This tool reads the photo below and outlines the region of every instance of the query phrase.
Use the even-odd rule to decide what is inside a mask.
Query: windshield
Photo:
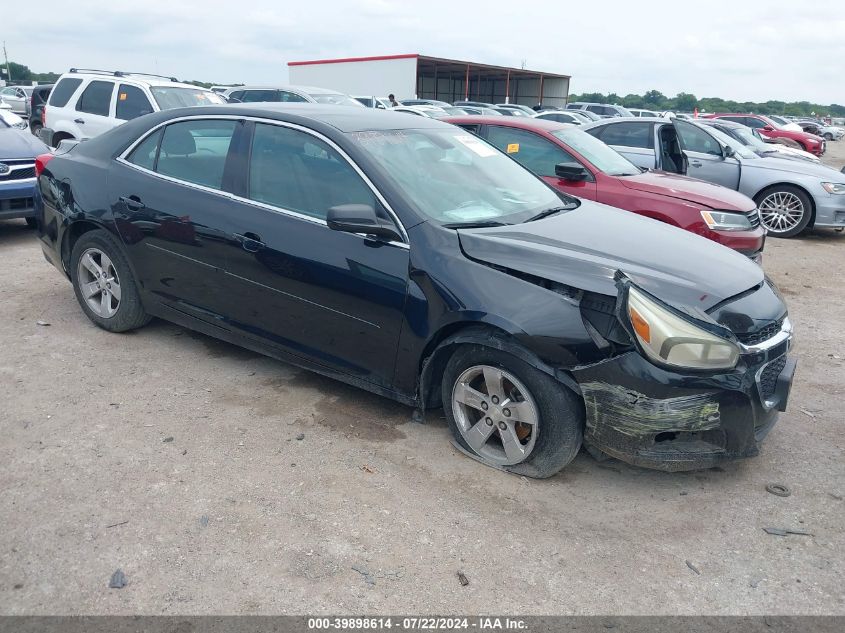
[[[750,147],[756,151],[763,151],[767,152],[772,151],[768,145],[756,136],[750,128],[744,127],[733,128],[733,134],[738,137],[746,146]]]
[[[16,114],[10,111],[11,110],[0,109],[0,121],[3,125],[3,127],[10,127],[22,129],[26,129],[27,125],[26,121]]]
[[[612,148],[593,136],[576,128],[568,128],[553,131],[552,134],[581,155],[597,169],[611,176],[630,176],[642,173],[640,169]]]
[[[717,129],[710,127],[702,126],[698,128],[704,130],[718,140],[721,144],[732,148],[737,155],[745,159],[754,159],[760,157],[740,142]]]
[[[188,107],[208,105],[218,105],[226,103],[225,98],[211,91],[198,88],[194,88],[163,86],[152,86],[150,90],[156,102],[161,110],[165,110],[183,107]]]
[[[318,103],[332,105],[340,105],[347,106],[364,107],[360,102],[347,95],[339,93],[318,93],[308,95]]]
[[[438,223],[453,225],[485,223],[515,223],[524,221],[543,211],[562,206],[561,197],[526,169],[478,137],[458,129],[434,130],[418,129],[356,132],[349,134],[403,190],[419,211]]]

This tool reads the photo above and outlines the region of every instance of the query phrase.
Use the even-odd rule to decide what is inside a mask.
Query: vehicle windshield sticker
[[[455,138],[473,152],[482,157],[486,157],[495,156],[497,152],[495,149],[485,144],[475,137],[468,135],[457,135]]]
[[[518,143],[510,143],[512,144],[508,144],[506,149],[506,153],[510,154],[519,152],[519,147],[520,147]]]

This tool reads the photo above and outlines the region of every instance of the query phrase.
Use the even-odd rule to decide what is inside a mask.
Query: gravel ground
[[[409,408],[157,320],[132,335],[112,335],[93,326],[78,308],[70,286],[43,258],[32,235],[21,222],[0,222],[0,487],[0,614],[211,614],[327,613],[692,614],[845,614],[845,521],[845,468],[842,414],[845,409],[845,293],[841,281],[845,234],[820,231],[795,240],[769,240],[764,265],[787,298],[797,330],[798,371],[790,407],[770,435],[759,457],[704,472],[665,475],[611,461],[599,464],[583,453],[562,473],[547,481],[532,481],[488,469],[452,450],[443,419],[414,424]],[[845,141],[831,144],[828,160],[838,169],[845,163]],[[813,536],[771,536],[762,527],[802,529]],[[775,497],[764,489],[772,481],[792,487],[790,498]],[[107,586],[119,567],[129,582],[120,591]]]

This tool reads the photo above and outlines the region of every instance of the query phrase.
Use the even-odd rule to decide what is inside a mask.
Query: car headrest
[[[196,144],[193,136],[186,127],[179,125],[174,125],[166,129],[163,140],[161,150],[169,156],[174,155],[189,155],[196,152]]]

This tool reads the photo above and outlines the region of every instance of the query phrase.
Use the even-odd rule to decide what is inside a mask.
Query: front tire
[[[132,272],[120,246],[115,238],[105,230],[94,230],[82,235],[73,247],[70,260],[71,279],[78,302],[89,319],[101,328],[113,332],[124,332],[144,326],[150,319],[143,308]]]
[[[806,229],[811,219],[812,213],[812,204],[808,195],[802,190],[796,187],[788,185],[776,185],[761,192],[755,199],[759,209],[761,222],[772,237],[789,238],[797,235]]]
[[[447,363],[442,380],[443,405],[451,432],[460,446],[483,463],[515,473],[537,478],[551,477],[575,458],[581,446],[584,422],[584,406],[579,397],[550,376],[511,354],[479,345],[460,345]]]

